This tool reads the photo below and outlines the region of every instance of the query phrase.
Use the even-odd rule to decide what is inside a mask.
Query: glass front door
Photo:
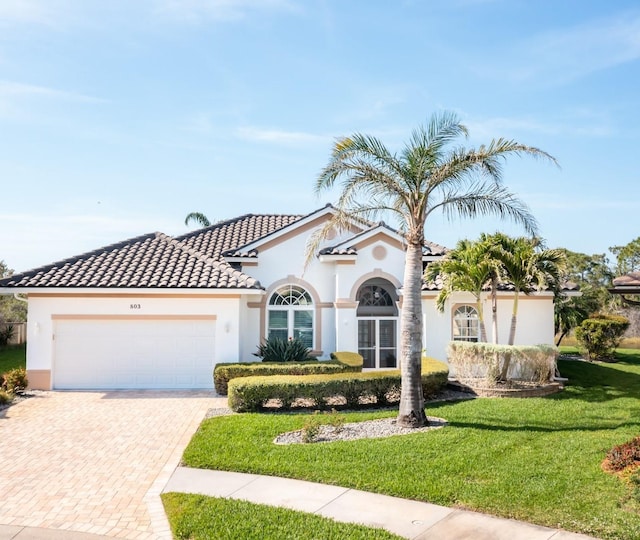
[[[358,319],[358,353],[363,356],[364,361],[363,368],[397,368],[397,319],[375,318]]]

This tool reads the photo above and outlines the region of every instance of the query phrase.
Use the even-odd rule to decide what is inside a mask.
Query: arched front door
[[[398,315],[397,302],[397,294],[393,285],[387,280],[380,278],[375,278],[365,282],[358,290],[356,298],[358,302],[357,314],[358,324],[358,353],[364,357],[363,368],[397,368]]]

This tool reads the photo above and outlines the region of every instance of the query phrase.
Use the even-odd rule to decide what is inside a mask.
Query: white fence
[[[3,329],[7,326],[13,326],[14,329],[13,336],[9,341],[9,344],[15,345],[22,344],[26,342],[27,327],[27,323],[6,323],[4,324],[0,324],[0,329]]]

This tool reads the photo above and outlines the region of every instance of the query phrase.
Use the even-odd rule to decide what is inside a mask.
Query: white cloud
[[[231,21],[243,19],[254,13],[275,12],[291,12],[298,11],[298,7],[290,0],[156,0],[156,12],[162,16],[175,20],[194,23],[204,20],[223,21]]]
[[[52,9],[54,6],[52,2],[46,3],[41,0],[3,0],[0,3],[0,23],[13,22],[47,23],[50,19],[52,14]]]
[[[593,20],[576,26],[545,32],[524,40],[512,46],[512,53],[503,55],[507,64],[499,64],[495,68],[485,62],[476,62],[473,68],[480,75],[489,75],[516,83],[528,83],[532,81],[544,85],[564,84],[596,72],[640,59],[640,13],[634,12],[619,13],[615,16]]]
[[[16,97],[36,97],[78,102],[95,103],[103,103],[107,101],[103,99],[78,93],[55,89],[50,87],[20,83],[11,81],[4,81],[0,80],[0,99]]]
[[[320,135],[302,132],[288,131],[273,129],[266,129],[248,126],[236,129],[236,136],[240,139],[257,142],[264,142],[278,144],[290,144],[325,143],[332,140],[332,136]]]
[[[79,2],[75,0],[0,0],[0,27],[3,27],[3,32],[20,32],[23,25],[36,25],[57,30],[77,22],[82,13],[92,8],[91,3],[86,1]]]
[[[553,119],[545,118],[544,120],[530,116],[520,117],[511,117],[475,118],[466,119],[462,122],[469,128],[471,138],[483,140],[496,137],[515,137],[522,133],[530,134],[559,136],[609,137],[614,133],[607,116],[601,113],[591,113],[587,111],[569,111],[564,114]]]

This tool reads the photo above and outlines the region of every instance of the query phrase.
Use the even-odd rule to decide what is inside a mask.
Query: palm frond
[[[522,226],[530,235],[536,235],[538,228],[537,221],[525,203],[501,185],[485,182],[475,182],[466,192],[460,193],[451,192],[445,194],[441,200],[429,207],[428,215],[438,209],[442,211],[447,219],[451,220],[455,217],[470,218],[481,216],[494,215],[502,219],[509,219]]]
[[[191,212],[186,216],[184,224],[188,227],[192,222],[202,227],[207,227],[211,226],[211,223],[204,213],[197,212]]]

